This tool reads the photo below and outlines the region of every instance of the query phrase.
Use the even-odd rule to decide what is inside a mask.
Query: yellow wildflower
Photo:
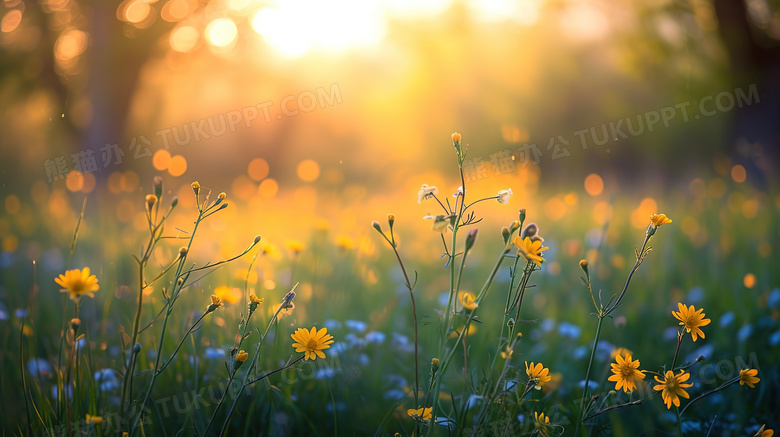
[[[629,353],[624,356],[619,354],[616,357],[616,363],[611,364],[613,375],[608,378],[609,381],[616,382],[616,390],[623,388],[624,392],[629,393],[633,391],[636,387],[636,380],[641,380],[645,378],[645,375],[643,371],[638,370],[640,364],[639,360],[632,360],[632,355]]]
[[[529,362],[525,362],[526,372],[527,375],[534,384],[536,389],[541,389],[543,385],[551,380],[551,378],[549,375],[549,369],[544,367],[541,363],[537,363],[531,362],[530,367],[528,363]]]
[[[312,327],[310,331],[302,328],[300,328],[294,333],[290,335],[294,341],[293,346],[298,353],[305,353],[305,360],[315,360],[317,357],[325,359],[326,357],[322,350],[329,348],[334,341],[332,336],[326,333],[328,328],[324,327],[317,331],[316,327]]]
[[[755,388],[754,384],[759,383],[760,379],[756,377],[758,370],[754,369],[744,369],[740,371],[740,380],[738,384],[743,385],[747,384],[749,388]]]
[[[541,266],[541,263],[545,261],[540,254],[550,248],[546,247],[542,247],[542,240],[531,241],[530,237],[525,237],[523,240],[519,237],[515,237],[513,242],[518,248],[518,254],[528,261],[534,262],[537,266]]]
[[[472,311],[479,306],[475,301],[475,297],[474,294],[468,291],[461,291],[459,294],[459,300],[464,309],[468,311]]]
[[[703,313],[703,309],[695,310],[694,306],[687,307],[681,303],[678,303],[679,312],[672,311],[673,316],[679,320],[680,320],[680,325],[684,326],[687,332],[690,333],[694,342],[697,340],[697,336],[704,338],[706,337],[700,327],[710,324],[711,320],[709,319],[705,319],[705,314]]]
[[[407,414],[411,417],[417,420],[427,421],[432,419],[432,407],[426,407],[428,408],[411,409],[407,410]]]
[[[94,297],[93,291],[99,290],[98,280],[95,275],[90,275],[90,267],[85,267],[81,270],[75,269],[66,271],[64,275],[60,274],[58,278],[54,278],[56,283],[63,287],[60,291],[70,293],[70,299],[77,301],[83,296]]]
[[[663,224],[672,223],[672,220],[668,218],[665,214],[653,214],[650,219],[652,224],[657,227],[663,225]]]
[[[673,403],[675,407],[680,407],[680,402],[679,397],[689,398],[689,394],[683,389],[693,387],[692,383],[685,384],[683,383],[689,379],[690,375],[681,369],[679,374],[675,375],[672,370],[668,370],[663,380],[656,376],[655,379],[659,384],[652,388],[657,391],[662,391],[662,398],[668,409],[670,409]]]

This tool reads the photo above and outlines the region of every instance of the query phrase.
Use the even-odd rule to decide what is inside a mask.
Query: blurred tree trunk
[[[735,109],[732,144],[732,156],[738,156],[740,161],[758,171],[761,178],[758,182],[763,185],[765,174],[776,169],[780,150],[780,61],[780,42],[769,37],[750,23],[746,6],[744,0],[713,0],[721,38],[728,53],[733,76],[733,86],[741,88],[746,91],[751,84],[756,84],[760,101],[744,107]]]

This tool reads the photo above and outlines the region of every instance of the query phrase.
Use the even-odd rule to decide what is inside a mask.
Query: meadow
[[[780,291],[776,266],[779,196],[753,182],[743,167],[720,154],[699,177],[671,182],[650,198],[646,185],[620,186],[596,173],[571,186],[543,187],[534,166],[520,168],[510,177],[467,183],[462,168],[471,151],[458,133],[425,152],[449,164],[449,173],[421,175],[388,194],[357,189],[328,196],[307,190],[263,196],[261,185],[242,195],[246,183],[212,187],[190,171],[191,181],[123,171],[97,182],[94,196],[86,201],[78,174],[64,186],[40,184],[6,197],[0,228],[3,244],[0,297],[0,339],[4,435],[279,435],[462,435],[769,436],[779,422]]]

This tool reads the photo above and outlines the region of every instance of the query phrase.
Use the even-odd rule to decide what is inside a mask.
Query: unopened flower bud
[[[525,239],[527,237],[531,237],[536,236],[539,230],[538,226],[534,223],[531,223],[526,226],[525,227],[520,235],[521,239]]]
[[[509,328],[511,330],[515,324],[515,322],[514,318],[510,318],[507,322],[507,325]]]
[[[378,231],[378,232],[383,233],[381,227],[381,226],[378,221],[373,221],[372,223],[372,227]]]
[[[135,354],[141,353],[142,347],[140,343],[137,343],[133,346],[132,351]]]
[[[526,208],[525,210],[524,208],[519,210],[518,220],[522,223],[525,221],[526,215]]]
[[[198,181],[194,181],[191,185],[192,188],[196,196],[198,196],[199,192],[201,187]]]
[[[390,228],[392,229],[395,219],[395,215],[393,214],[388,214],[387,217]]]
[[[584,259],[579,262],[579,265],[585,274],[589,276],[589,264],[587,260]]]
[[[75,335],[76,332],[77,333],[81,323],[81,320],[78,318],[73,318],[70,322],[71,329],[73,329]]]
[[[517,220],[512,223],[510,228],[510,232],[513,233],[519,229],[522,225],[521,221]]]
[[[159,198],[161,198],[163,189],[163,179],[159,176],[155,176],[154,179],[154,183],[155,195]]]
[[[478,233],[478,229],[475,228],[470,231],[467,236],[465,243],[465,249],[466,251],[470,250],[473,246],[476,240]]]
[[[186,256],[188,252],[188,251],[187,247],[181,247],[179,250],[179,256],[182,257]]]
[[[503,240],[505,244],[508,243],[511,233],[510,229],[505,226],[501,228],[501,231]]]
[[[221,192],[218,196],[219,201],[220,200],[224,200],[226,198],[226,194],[225,192]]]
[[[173,208],[177,206],[178,202],[178,196],[174,196],[171,202],[171,208]]]
[[[433,358],[431,364],[434,366],[438,366],[439,364],[439,359],[437,358]]]
[[[156,195],[152,194],[148,194],[146,197],[146,200],[147,206],[149,209],[157,202],[158,198]]]
[[[258,244],[260,242],[261,238],[261,237],[262,236],[258,235],[254,238],[253,242],[255,242],[252,244]]]
[[[451,136],[453,143],[458,143],[461,141],[462,137],[460,133],[456,132],[451,135]]]

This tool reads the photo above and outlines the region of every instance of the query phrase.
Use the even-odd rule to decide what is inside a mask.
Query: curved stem
[[[163,372],[170,364],[173,360],[182,346],[184,342],[189,335],[194,329],[205,317],[210,312],[205,312],[198,318],[188,330],[182,338],[178,345],[170,357],[157,372],[158,374]]]
[[[720,386],[714,389],[704,393],[696,397],[686,404],[687,405],[678,412],[681,417],[684,413],[691,405],[707,396],[715,393],[731,385],[736,383],[740,380],[740,376],[738,376],[726,382],[725,382]]]

